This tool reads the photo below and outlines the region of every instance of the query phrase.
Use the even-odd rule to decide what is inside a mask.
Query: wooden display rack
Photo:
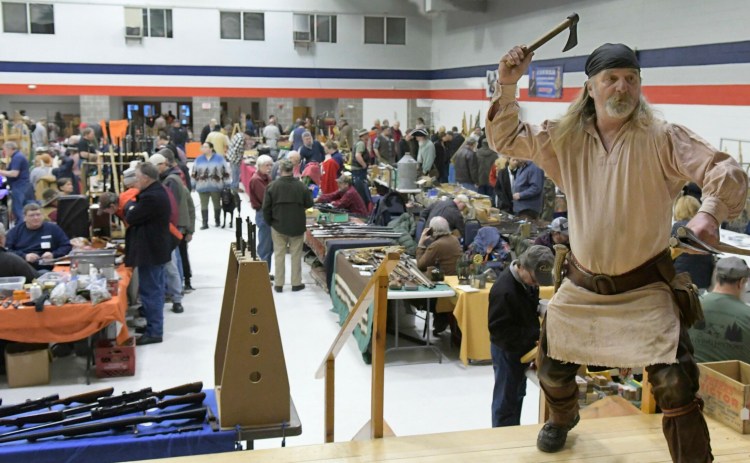
[[[231,244],[229,259],[214,359],[215,388],[220,422],[223,428],[260,426],[290,422],[290,389],[285,361],[271,288],[267,263],[262,260],[256,260],[237,251],[236,244]]]

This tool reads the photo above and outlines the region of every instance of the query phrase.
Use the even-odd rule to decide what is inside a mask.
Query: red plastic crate
[[[95,367],[96,377],[101,378],[127,376],[132,376],[135,372],[136,361],[135,348],[135,338],[131,337],[122,345],[117,345],[115,341],[109,340],[102,340],[98,341],[94,351]]]

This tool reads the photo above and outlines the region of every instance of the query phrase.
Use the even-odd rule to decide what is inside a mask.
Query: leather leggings
[[[664,413],[662,427],[673,461],[681,463],[700,463],[713,461],[708,430],[702,411],[703,401],[696,396],[699,388],[699,372],[693,356],[694,351],[686,327],[682,326],[677,353],[677,363],[652,365],[646,368],[654,396],[658,405]],[[561,362],[546,356],[547,349],[545,321],[542,326],[540,345],[537,361],[537,373],[550,410],[550,421],[556,424],[565,425],[571,423],[578,413],[578,389],[575,378],[580,365]]]

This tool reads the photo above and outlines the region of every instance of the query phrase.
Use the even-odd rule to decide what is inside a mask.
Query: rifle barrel
[[[144,423],[158,423],[171,420],[201,420],[205,419],[207,411],[206,407],[199,408],[157,415],[139,415],[126,417],[115,420],[91,422],[62,428],[21,435],[16,435],[5,438],[0,438],[0,443],[10,442],[25,439],[33,442],[43,438],[61,436],[70,437],[100,432],[102,431],[119,429]]]

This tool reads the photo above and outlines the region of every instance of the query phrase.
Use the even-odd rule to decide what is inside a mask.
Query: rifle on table
[[[58,394],[51,395],[17,404],[0,407],[0,417],[12,416],[51,407],[57,405],[69,405],[76,403],[89,404],[110,396],[114,393],[114,388],[108,388],[89,392],[71,396],[60,399]],[[21,419],[27,419],[30,417],[20,417],[13,420],[0,420],[0,425],[17,425],[16,420]],[[25,421],[29,423],[34,421]]]
[[[88,414],[60,420],[43,424],[37,426],[15,430],[0,435],[0,443],[26,439],[28,433],[59,426],[69,426],[89,422],[101,420],[108,418],[146,411],[153,408],[164,409],[171,406],[190,404],[202,404],[205,398],[205,393],[201,392],[199,393],[189,394],[167,400],[158,401],[156,397],[151,397],[128,403],[112,407],[98,407],[91,410]]]
[[[96,433],[111,430],[118,430],[127,427],[145,423],[159,423],[164,421],[177,420],[205,420],[207,411],[206,407],[199,408],[163,414],[155,415],[143,415],[128,417],[107,421],[99,421],[32,433],[19,436],[13,436],[1,442],[8,442],[14,440],[21,440],[25,439],[32,442],[49,437],[70,437]]]
[[[112,391],[106,396],[100,397],[97,401],[81,402],[86,404],[81,406],[20,417],[8,422],[9,424],[20,427],[25,424],[40,423],[46,423],[55,421],[59,421],[71,416],[91,411],[95,408],[116,406],[152,397],[156,397],[162,399],[166,396],[179,396],[187,394],[200,392],[203,387],[202,381],[178,386],[173,388],[157,392],[153,392],[151,388],[145,388],[138,391],[126,392],[119,395],[111,396]]]

